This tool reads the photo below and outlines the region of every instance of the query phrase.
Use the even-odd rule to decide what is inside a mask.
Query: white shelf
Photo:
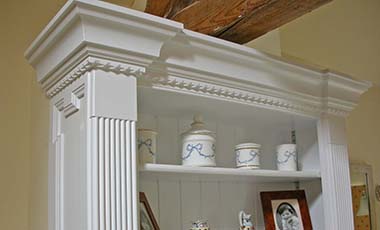
[[[292,172],[272,170],[254,169],[256,170],[248,169],[227,168],[213,167],[193,167],[177,165],[153,164],[145,164],[144,166],[140,166],[140,175],[144,178],[151,178],[164,177],[178,179],[205,180],[216,180],[220,181],[233,180],[246,180],[263,183],[282,182],[295,182],[302,181],[319,180],[321,176],[319,171],[300,171]]]

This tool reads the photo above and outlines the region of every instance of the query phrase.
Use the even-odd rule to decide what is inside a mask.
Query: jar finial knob
[[[203,122],[203,118],[201,114],[195,114],[193,117],[194,122],[200,123]]]
[[[193,123],[190,125],[194,128],[202,128],[204,126],[203,119],[202,115],[200,114],[195,114],[193,117]]]

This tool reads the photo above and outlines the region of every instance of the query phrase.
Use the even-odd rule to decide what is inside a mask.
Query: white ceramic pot
[[[238,168],[245,168],[256,169],[260,168],[260,150],[261,146],[260,144],[250,143],[244,143],[235,146],[236,162]]]
[[[138,129],[138,148],[139,160],[141,164],[150,163],[156,163],[156,138],[157,134],[155,131],[148,129]]]
[[[278,170],[285,171],[297,171],[297,161],[296,144],[284,144],[277,146],[277,166]]]
[[[208,130],[204,129],[204,124],[200,116],[194,116],[194,120],[191,125],[191,129],[186,132],[182,134],[182,164],[185,166],[216,166],[215,159],[215,144],[216,140],[215,138],[215,134]]]

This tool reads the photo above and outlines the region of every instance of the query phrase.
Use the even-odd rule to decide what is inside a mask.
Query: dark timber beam
[[[147,0],[147,7],[145,11],[152,14],[184,23],[185,28],[216,37],[241,44],[248,42],[297,18],[331,1],[332,0]]]
[[[247,15],[240,21],[228,30],[219,35],[220,38],[242,44],[248,42],[265,34],[315,9],[332,0],[272,0],[267,2],[267,4],[255,9]]]
[[[175,15],[177,12],[182,10],[193,3],[193,2],[197,2],[197,0],[147,0],[147,4],[146,7],[145,12],[148,13],[158,16],[167,18],[171,19],[173,15]]]
[[[236,23],[240,21],[246,15],[254,9],[259,7],[266,3],[269,0],[228,0],[230,1],[222,0],[203,0],[195,3],[191,5],[174,15],[171,19],[184,23],[185,28],[202,33],[215,36],[224,31],[227,30]]]

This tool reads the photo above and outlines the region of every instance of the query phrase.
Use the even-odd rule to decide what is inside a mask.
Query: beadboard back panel
[[[253,119],[243,125],[234,125],[234,122],[229,123],[225,121],[216,121],[218,118],[205,120],[206,128],[216,133],[216,163],[217,167],[222,167],[235,168],[236,166],[234,146],[238,144],[248,142],[254,142],[262,145],[261,149],[260,160],[262,169],[267,169],[276,170],[276,146],[285,143],[291,143],[291,133],[292,129],[296,129],[296,135],[300,170],[319,170],[319,154],[316,124],[313,120],[305,119],[292,120],[288,122],[276,123],[266,122],[260,119],[256,119],[253,113]],[[182,116],[168,116],[140,113],[138,119],[138,128],[152,129],[158,132],[157,141],[157,164],[166,164],[181,165],[181,151],[182,147],[181,134],[189,129],[192,122],[192,114],[186,114]]]
[[[264,229],[264,220],[259,196],[261,191],[291,190],[295,190],[295,185],[291,183],[261,184],[252,184],[247,182],[203,181],[194,181],[167,179],[161,179],[153,180],[149,178],[140,178],[140,191],[145,192],[147,196],[154,213],[155,217],[158,221],[161,229],[171,230],[184,229],[189,229],[191,222],[199,218],[208,220],[211,229],[222,230],[233,230],[239,228],[238,217],[238,213],[242,210],[254,214],[252,218],[255,225],[260,229]]]
[[[229,230],[238,229],[238,213],[242,210],[253,214],[253,220],[258,229],[264,229],[264,222],[259,195],[261,191],[296,190],[296,183],[257,183],[250,181],[200,180],[195,175],[187,178],[177,177],[175,174],[169,177],[151,177],[144,175],[140,175],[140,191],[145,192],[161,229],[171,230],[188,229],[192,221],[200,218],[208,221],[212,229],[223,230]],[[263,124],[253,119],[251,124],[248,124],[244,127],[211,120],[205,120],[207,128],[215,132],[217,137],[216,150],[216,162],[218,167],[236,168],[234,148],[236,144],[244,142],[254,142],[262,144],[261,169],[276,169],[275,160],[275,149],[276,145],[290,141],[290,135],[293,124],[284,124],[280,127],[277,125]],[[158,132],[157,141],[157,163],[181,165],[181,134],[189,128],[192,121],[190,116],[179,117],[169,116],[160,116],[149,114],[138,114],[138,127],[153,129]],[[306,121],[296,122],[295,126],[299,143],[299,150],[301,166],[305,169],[319,169],[319,160],[315,122]],[[305,190],[312,186],[314,191],[319,191],[315,197],[311,194],[310,208],[312,219],[323,222],[323,208],[321,204],[320,193],[321,189],[320,180],[312,183],[303,182],[302,186]]]

